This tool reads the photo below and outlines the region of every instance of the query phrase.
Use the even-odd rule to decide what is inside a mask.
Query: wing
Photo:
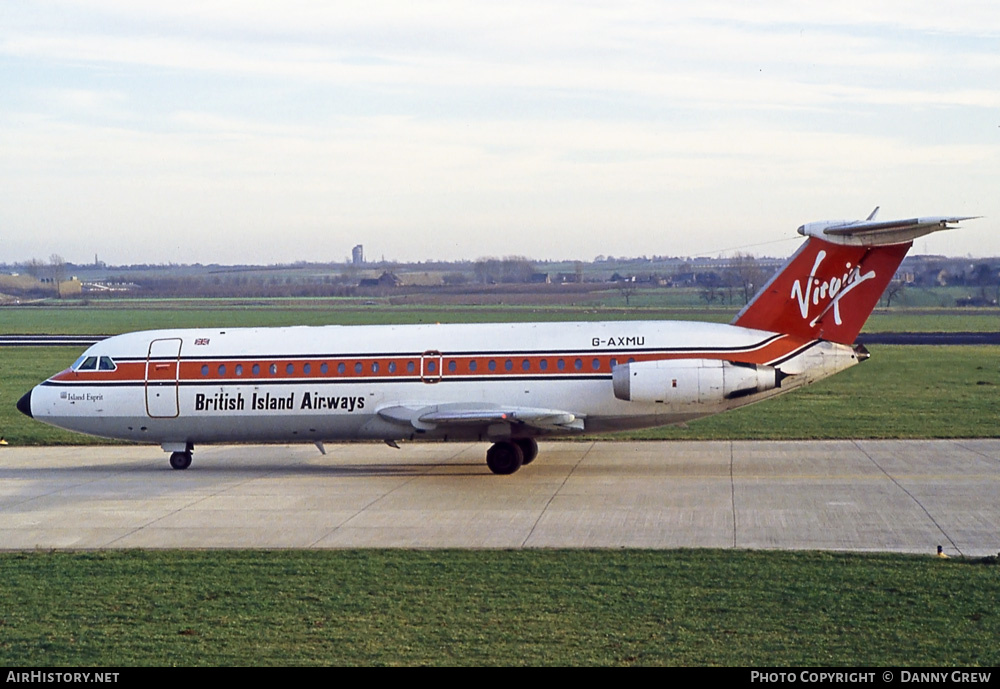
[[[430,431],[443,426],[488,426],[494,424],[522,425],[545,431],[560,430],[584,430],[584,417],[568,411],[538,408],[494,405],[485,403],[450,403],[427,405],[400,405],[383,408],[377,412],[379,417],[393,423],[409,425],[418,430]]]

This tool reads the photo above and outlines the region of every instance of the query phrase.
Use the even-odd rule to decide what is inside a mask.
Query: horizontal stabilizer
[[[800,234],[819,238],[838,244],[861,246],[882,246],[909,242],[916,238],[941,230],[955,229],[954,224],[966,220],[974,219],[981,216],[936,216],[886,221],[867,220],[863,221],[824,221],[809,223],[797,228]]]

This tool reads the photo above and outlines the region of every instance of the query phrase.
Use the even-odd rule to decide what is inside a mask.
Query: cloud
[[[0,181],[5,187],[0,222],[18,231],[46,227],[70,242],[107,242],[134,260],[162,260],[183,244],[192,260],[297,260],[313,246],[376,241],[388,257],[427,258],[430,252],[521,253],[586,257],[602,253],[695,253],[738,240],[761,241],[823,215],[866,214],[877,202],[909,215],[914,204],[935,204],[923,213],[997,214],[992,184],[1000,166],[995,112],[1000,104],[1000,62],[995,51],[999,11],[992,4],[844,3],[829,7],[799,3],[569,3],[176,2],[154,5],[108,0],[15,4],[0,29],[0,65],[7,88],[0,110]],[[984,242],[977,249],[1000,253],[1000,247]]]

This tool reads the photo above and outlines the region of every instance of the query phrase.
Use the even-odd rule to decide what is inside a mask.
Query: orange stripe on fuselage
[[[225,381],[230,382],[316,380],[388,380],[404,378],[445,379],[451,377],[514,377],[529,375],[533,377],[579,375],[610,375],[613,364],[632,362],[685,359],[718,359],[751,364],[766,364],[780,359],[808,344],[809,340],[783,335],[764,342],[756,347],[740,351],[725,351],[714,349],[674,351],[622,351],[593,353],[584,351],[554,354],[521,354],[511,353],[438,355],[423,358],[419,355],[356,357],[230,359],[218,358],[195,360],[185,359],[180,362],[179,382]],[[146,383],[147,361],[119,362],[115,371],[63,371],[49,379],[54,382],[74,384],[113,383]],[[150,380],[167,383],[175,379],[175,360],[154,361],[148,372]]]

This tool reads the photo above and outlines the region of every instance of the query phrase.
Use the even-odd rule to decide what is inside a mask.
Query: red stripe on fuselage
[[[238,359],[218,358],[181,360],[179,374],[175,373],[176,360],[153,360],[147,368],[147,361],[120,361],[115,371],[63,371],[49,379],[53,382],[71,384],[109,383],[113,384],[144,383],[148,380],[161,383],[178,379],[181,384],[215,381],[233,382],[314,380],[318,379],[347,380],[441,379],[467,377],[483,378],[533,376],[611,375],[613,365],[637,361],[689,359],[718,359],[751,364],[767,364],[782,359],[811,341],[782,335],[736,351],[712,349],[657,350],[581,351],[549,354],[539,353],[442,354],[425,357],[414,355],[363,357],[322,357]]]

